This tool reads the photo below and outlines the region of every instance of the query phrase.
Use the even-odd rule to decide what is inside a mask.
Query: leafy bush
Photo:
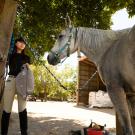
[[[58,71],[57,67],[51,66],[47,64],[46,64],[50,71],[57,76],[58,79],[59,77],[59,81],[68,89],[66,90],[64,90],[58,83],[51,74],[47,71],[43,65],[34,65],[31,67],[33,71],[35,79],[35,84],[34,95],[39,95],[39,93],[45,93],[47,96],[48,100],[55,100],[64,101],[73,96],[74,95],[75,95],[76,86],[77,82],[77,71],[78,70],[74,69],[68,65],[65,66],[63,70],[59,71]]]

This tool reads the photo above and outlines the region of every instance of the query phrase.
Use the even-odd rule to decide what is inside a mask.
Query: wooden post
[[[82,90],[83,91],[78,91],[77,94],[77,105],[84,105],[84,106],[89,104],[89,92],[88,91]]]

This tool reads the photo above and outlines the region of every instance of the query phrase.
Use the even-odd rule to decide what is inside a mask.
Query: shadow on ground
[[[77,121],[66,119],[58,119],[55,117],[37,117],[33,116],[36,114],[32,113],[29,113],[28,115],[29,125],[28,123],[29,127],[29,135],[69,135],[69,131],[72,130],[78,130],[83,129],[83,125],[82,127],[81,125],[77,123]],[[9,135],[19,135],[20,133],[19,125],[19,121],[18,114],[16,113],[12,113],[11,116],[10,124],[9,129]]]
[[[106,113],[114,116],[115,114],[115,112],[113,108],[100,108],[96,107],[94,108],[90,108],[83,106],[79,106],[75,105],[74,107],[79,108],[86,110],[96,111]]]

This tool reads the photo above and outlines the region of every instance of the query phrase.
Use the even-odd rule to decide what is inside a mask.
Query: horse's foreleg
[[[131,96],[127,95],[127,97],[129,101],[131,108],[131,115],[135,120],[135,95],[129,95]]]
[[[125,135],[133,135],[133,129],[131,123],[130,112],[128,107],[127,98],[126,100],[126,95],[123,88],[120,86],[116,84],[112,84],[107,86],[109,97],[110,95],[111,100],[114,105],[116,111],[118,115],[118,117],[120,121],[124,134]]]
[[[127,98],[129,102],[128,101],[130,108],[131,117],[132,121],[131,119],[132,123],[132,124],[134,135],[135,133],[135,97],[134,93],[129,94],[131,95],[127,94]]]

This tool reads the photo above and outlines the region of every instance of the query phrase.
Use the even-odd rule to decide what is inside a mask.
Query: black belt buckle
[[[13,75],[9,75],[9,77],[14,78],[16,77]]]

